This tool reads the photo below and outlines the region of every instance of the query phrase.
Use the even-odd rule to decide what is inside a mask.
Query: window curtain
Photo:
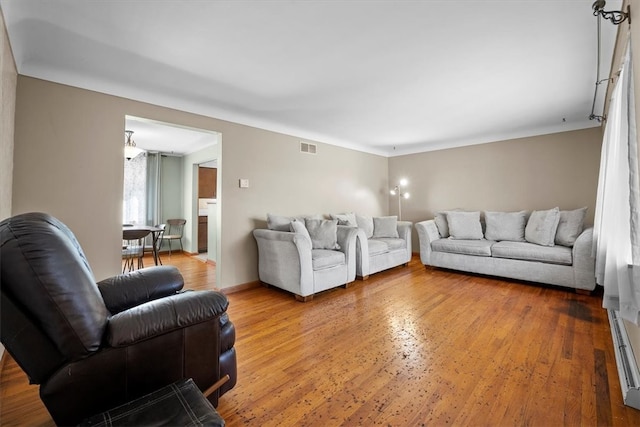
[[[619,311],[623,318],[638,325],[638,314],[640,307],[640,283],[634,283],[629,265],[640,265],[640,198],[638,180],[638,144],[636,136],[635,103],[631,43],[629,39],[620,74],[612,95],[602,148],[594,226],[594,243],[593,250],[596,260],[596,282],[604,287],[603,307]]]
[[[147,183],[146,206],[146,225],[158,225],[161,221],[161,186],[161,179],[162,157],[161,153],[151,153],[147,152],[147,175],[146,179]]]

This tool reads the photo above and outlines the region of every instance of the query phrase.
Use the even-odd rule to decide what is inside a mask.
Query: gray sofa
[[[477,224],[470,240],[463,232],[461,236],[447,236],[446,225],[438,226],[437,222],[443,224],[449,212],[441,212],[435,219],[420,222],[415,225],[419,237],[421,261],[424,265],[561,286],[587,291],[595,290],[595,262],[591,255],[593,228],[583,229],[582,224],[586,208],[578,210],[561,212],[555,208],[558,212],[558,218],[566,218],[564,223],[556,219],[555,225],[559,228],[553,228],[553,220],[545,218],[549,226],[543,231],[547,234],[546,241],[541,244],[535,243],[536,239],[526,233],[520,234],[519,228],[516,237],[506,238],[500,229],[512,226],[504,215],[492,217],[492,223],[480,224],[482,236],[478,238]],[[526,224],[522,231],[532,230],[531,234],[544,228],[539,224],[531,224],[529,213],[519,211],[518,228],[522,227],[523,216]],[[573,236],[566,239],[567,228],[566,217],[571,216],[583,216],[580,222],[570,226]],[[515,211],[510,218],[516,218]],[[505,234],[513,236],[512,231]],[[546,213],[551,211],[540,211]]]
[[[369,275],[401,265],[407,265],[411,259],[412,251],[411,231],[413,224],[407,221],[398,221],[396,216],[375,217],[350,213],[345,214],[331,214],[331,218],[338,220],[340,224],[357,227],[356,242],[356,278],[367,281]]]

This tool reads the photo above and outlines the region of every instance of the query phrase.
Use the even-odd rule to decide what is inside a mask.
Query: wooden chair
[[[183,250],[182,241],[181,241],[183,234],[184,226],[186,223],[186,219],[168,219],[166,223],[166,227],[161,239],[162,242],[167,241],[169,242],[169,256],[171,256],[172,247],[171,242],[175,240],[179,240],[181,252]]]

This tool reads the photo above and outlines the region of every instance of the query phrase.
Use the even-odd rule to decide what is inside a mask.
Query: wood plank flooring
[[[563,289],[424,268],[416,258],[407,266],[372,275],[366,282],[357,281],[347,289],[339,288],[316,295],[312,302],[297,302],[292,295],[277,289],[260,287],[228,295],[230,301],[229,316],[236,326],[239,379],[237,386],[221,398],[218,410],[229,426],[352,426],[489,425],[493,426],[606,425],[617,426],[640,425],[640,412],[623,405],[608,321],[599,295],[587,296]],[[26,377],[11,358],[7,358],[0,380],[0,424],[52,426],[52,422],[37,396],[37,387],[27,385]],[[174,254],[171,263],[181,268],[190,289],[208,289],[214,281],[214,268],[187,256]]]

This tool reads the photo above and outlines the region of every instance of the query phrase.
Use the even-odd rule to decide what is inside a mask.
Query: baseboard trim
[[[261,282],[259,281],[251,281],[253,282],[248,282],[246,283],[224,288],[218,289],[225,294],[230,294],[238,292],[256,288],[261,287]]]
[[[627,333],[625,325],[618,312],[614,310],[608,310],[609,323],[610,323],[616,361],[623,398],[624,404],[636,409],[640,409],[640,374]]]

